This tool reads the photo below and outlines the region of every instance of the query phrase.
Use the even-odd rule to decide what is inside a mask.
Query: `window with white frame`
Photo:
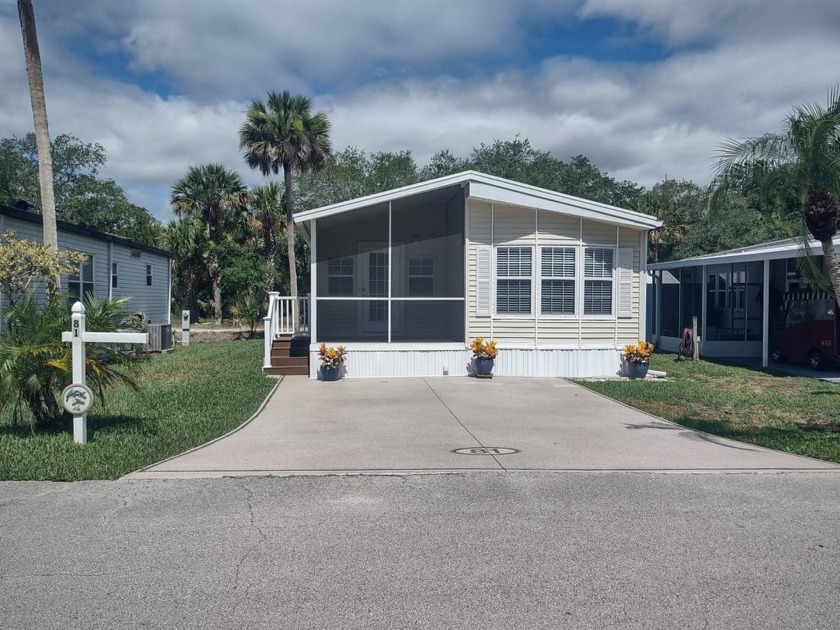
[[[408,297],[429,297],[434,295],[434,262],[432,257],[410,257],[408,267]]]
[[[533,311],[531,307],[532,297],[532,247],[497,247],[496,252],[496,314],[529,314]]]
[[[341,258],[333,258],[328,261],[328,291],[327,295],[333,297],[352,297],[354,294],[354,260],[351,256]]]
[[[541,247],[541,256],[540,313],[545,314],[552,314],[573,315],[575,310],[576,254],[576,247]]]
[[[613,310],[614,252],[614,248],[597,248],[585,247],[584,252],[584,278],[583,315],[611,315]]]
[[[77,272],[68,276],[68,291],[71,303],[82,299],[88,294],[94,295],[93,258],[90,254],[86,259],[80,263]]]

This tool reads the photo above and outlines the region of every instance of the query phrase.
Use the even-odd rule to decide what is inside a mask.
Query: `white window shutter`
[[[633,314],[632,309],[633,271],[633,248],[618,248],[618,284],[617,313],[619,318],[631,318]]]
[[[479,245],[476,249],[476,317],[491,317],[491,296],[492,274],[492,247],[484,245]]]

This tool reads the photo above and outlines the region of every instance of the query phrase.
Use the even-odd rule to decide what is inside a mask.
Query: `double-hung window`
[[[584,274],[583,315],[612,315],[613,309],[614,255],[614,248],[595,248],[585,247],[584,252]]]
[[[576,247],[542,247],[541,252],[541,259],[540,310],[541,314],[562,315],[573,315],[575,310],[576,258]]]
[[[93,260],[92,255],[88,255],[86,259],[79,264],[78,272],[68,276],[68,291],[71,303],[83,299],[88,294],[94,295]]]
[[[496,251],[496,314],[531,314],[532,310],[532,247],[498,247]]]
[[[429,297],[434,295],[434,262],[432,257],[409,257],[408,274],[408,297]]]

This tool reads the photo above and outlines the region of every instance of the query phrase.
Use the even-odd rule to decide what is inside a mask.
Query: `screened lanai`
[[[310,238],[313,252],[312,341],[332,343],[357,342],[465,342],[465,192],[462,186],[456,185],[404,198],[387,201],[320,218],[312,222]]]

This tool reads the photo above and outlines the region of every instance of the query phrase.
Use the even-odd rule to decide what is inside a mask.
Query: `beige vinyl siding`
[[[580,219],[574,215],[496,204],[470,199],[467,204],[468,226],[467,338],[491,336],[501,344],[523,345],[537,347],[552,345],[575,346],[602,345],[619,345],[632,342],[638,339],[640,303],[640,231],[630,228],[618,228],[612,224]],[[533,265],[540,267],[539,246],[588,246],[628,247],[633,249],[632,317],[619,319],[615,316],[603,318],[581,316],[580,291],[576,291],[577,316],[539,316],[539,303],[533,304],[535,316],[508,316],[476,317],[476,252],[478,245],[491,245],[496,246],[534,246]],[[578,251],[577,274],[581,277],[582,253]],[[534,289],[533,300],[538,299]],[[614,282],[617,287],[617,273]],[[538,275],[533,282],[539,282]],[[614,301],[614,311],[618,308]]]

